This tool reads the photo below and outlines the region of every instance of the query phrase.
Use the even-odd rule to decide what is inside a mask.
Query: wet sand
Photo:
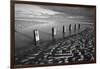
[[[75,34],[74,34],[63,39],[58,39],[54,41],[50,41],[40,42],[38,46],[28,47],[27,50],[23,49],[22,50],[22,51],[17,52],[16,55],[16,61],[15,59],[16,65],[19,64],[17,65],[33,64],[46,64],[61,63],[77,62],[80,61],[87,61],[88,59],[88,63],[90,61],[94,61],[95,57],[94,41],[93,43],[94,39],[93,30],[92,28],[86,28],[85,30],[79,33]]]

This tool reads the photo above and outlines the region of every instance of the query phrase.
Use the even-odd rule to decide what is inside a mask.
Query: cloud
[[[48,15],[49,17],[49,15],[62,14],[61,12],[57,12],[53,10],[45,9],[41,7],[36,5],[32,5],[22,4],[16,4],[15,7],[15,17],[34,17],[32,18],[36,17],[45,18],[43,17]]]

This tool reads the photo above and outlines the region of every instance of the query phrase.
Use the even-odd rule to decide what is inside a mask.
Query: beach
[[[16,4],[15,7],[15,14],[14,33],[15,43],[14,50],[14,54],[15,60],[14,58],[15,63],[13,64],[18,65],[32,65],[41,64],[57,64],[66,63],[81,62],[85,61],[86,62],[90,62],[95,60],[95,46],[94,26],[94,21],[95,23],[94,16],[92,16],[96,13],[91,9],[75,7],[63,7],[53,6],[55,7],[49,6],[38,5],[20,4]],[[38,32],[38,38],[37,35],[35,32]],[[67,28],[64,30],[65,26]],[[35,38],[37,37],[37,39]]]
[[[67,63],[72,62],[87,61],[85,62],[94,61],[95,59],[95,50],[94,43],[93,39],[94,41],[93,29],[91,28],[86,28],[85,30],[79,33],[75,34],[74,34],[63,39],[58,39],[54,41],[40,42],[38,46],[34,46],[28,49],[21,53],[21,50],[17,56],[16,54],[16,58],[15,62],[17,66],[18,63],[18,65],[33,64],[48,64],[59,63],[57,64],[62,63]]]

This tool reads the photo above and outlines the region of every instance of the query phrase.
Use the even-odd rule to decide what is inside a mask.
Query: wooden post
[[[56,30],[56,28],[52,27],[52,40],[55,40]]]
[[[78,24],[78,31],[80,28],[80,24]]]
[[[66,26],[63,25],[63,39],[65,36],[66,30]]]
[[[76,24],[74,24],[74,31],[76,31]]]
[[[71,32],[71,24],[69,24],[69,32]]]
[[[34,39],[34,43],[36,47],[40,39],[39,38],[39,32],[36,28],[34,31],[33,29]]]

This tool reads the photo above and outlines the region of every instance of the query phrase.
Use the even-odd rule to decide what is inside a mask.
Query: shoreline
[[[16,59],[18,60],[15,60],[16,64],[24,64],[28,63],[31,64],[32,62],[30,60],[34,61],[33,62],[33,64],[37,64],[37,62],[40,63],[44,61],[42,61],[41,61],[42,59],[44,60],[45,55],[46,56],[49,56],[48,57],[48,59],[47,58],[47,57],[45,59],[47,59],[47,60],[45,60],[47,62],[49,62],[49,59],[54,59],[54,56],[57,55],[56,53],[57,50],[59,49],[58,53],[62,48],[63,47],[65,47],[67,51],[71,56],[74,52],[70,54],[69,50],[70,52],[71,48],[73,51],[74,47],[76,49],[77,46],[76,46],[72,46],[76,44],[77,45],[77,40],[80,40],[85,41],[83,40],[84,38],[85,37],[76,38],[79,36],[84,35],[82,34],[86,35],[83,33],[87,33],[91,36],[94,36],[91,34],[93,30],[88,28],[89,29],[86,29],[83,31],[76,34],[74,34],[63,39],[59,39],[55,41],[57,42],[48,41],[46,42],[42,42],[45,44],[42,44],[40,43],[41,46],[36,47],[32,48],[28,48],[30,49],[25,52],[19,53],[21,54],[17,56],[16,54]],[[64,54],[62,54],[62,56],[59,54],[58,55],[61,56],[63,59]],[[67,59],[68,61],[68,58],[66,55]],[[95,48],[93,47],[92,47],[93,49]],[[79,39],[82,38],[83,38],[83,39]],[[38,60],[40,59],[41,59],[41,60]],[[39,62],[37,61],[39,61],[41,62]]]

